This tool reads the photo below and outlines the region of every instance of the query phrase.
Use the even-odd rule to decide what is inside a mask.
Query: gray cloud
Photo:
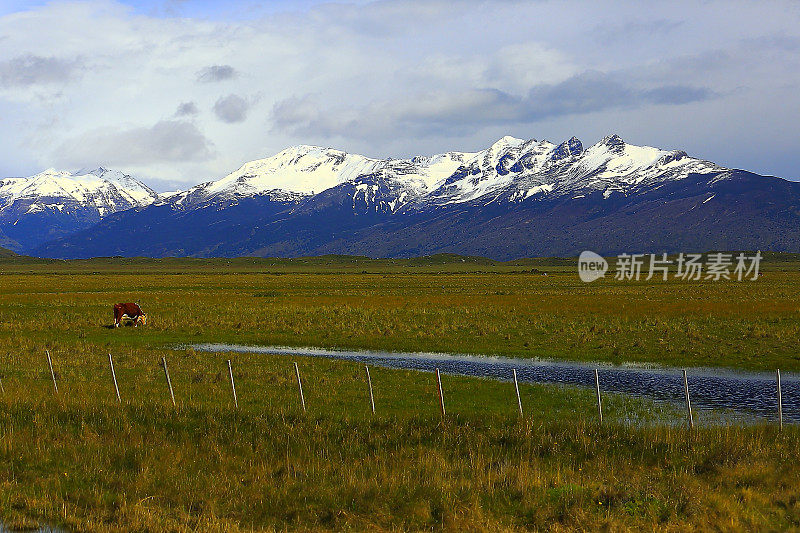
[[[64,165],[80,166],[98,163],[113,165],[139,165],[168,162],[204,161],[213,157],[213,145],[193,123],[175,120],[163,120],[150,127],[138,127],[125,130],[117,130],[110,128],[103,128],[90,131],[67,141],[56,151],[56,157]]]
[[[520,102],[525,109],[521,111],[529,121],[533,121],[554,116],[588,113],[611,108],[633,105],[639,98],[635,90],[612,76],[594,71],[588,71],[556,84],[544,85],[532,88],[529,93],[527,98]]]
[[[176,118],[177,117],[194,116],[199,114],[199,110],[195,102],[191,101],[189,102],[185,102],[180,104],[177,109],[175,113]]]
[[[236,70],[230,65],[214,65],[205,68],[198,72],[197,76],[197,80],[201,82],[216,82],[234,79],[238,74]]]
[[[632,108],[647,104],[678,105],[707,100],[718,96],[708,88],[685,85],[658,85],[645,89],[636,88],[620,80],[617,76],[593,71],[589,71],[568,79],[558,84],[548,85],[533,88],[526,99],[522,102],[527,111],[524,116],[531,122],[551,117],[595,112],[616,108]]]
[[[667,85],[644,91],[643,95],[644,99],[655,104],[663,104],[678,105],[707,100],[717,97],[716,93],[707,88],[681,85]]]
[[[429,93],[416,98],[374,104],[361,108],[330,108],[323,105],[316,97],[292,98],[280,101],[273,106],[272,119],[277,130],[303,136],[314,135],[326,137],[342,136],[356,138],[385,137],[400,134],[426,135],[451,134],[466,134],[476,129],[498,125],[529,124],[552,118],[598,112],[612,109],[641,107],[648,104],[665,105],[680,105],[712,98],[717,95],[706,88],[683,85],[658,85],[645,89],[630,86],[611,75],[594,71],[588,71],[556,84],[544,84],[532,87],[526,96],[518,96],[496,89],[477,89],[451,93]]]
[[[47,83],[64,82],[75,76],[83,67],[82,61],[78,59],[69,60],[55,57],[45,57],[29,54],[0,62],[0,86],[28,86]]]
[[[216,115],[221,121],[228,123],[235,123],[242,122],[246,119],[247,113],[250,107],[250,103],[243,98],[232,93],[231,95],[218,99],[213,108]]]

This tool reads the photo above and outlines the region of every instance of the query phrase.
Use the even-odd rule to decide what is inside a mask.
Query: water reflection
[[[623,393],[646,397],[661,401],[679,403],[685,401],[681,370],[668,368],[649,368],[507,358],[434,353],[411,353],[334,350],[272,346],[251,346],[228,344],[197,344],[190,346],[198,351],[223,352],[263,353],[321,357],[354,361],[377,366],[428,371],[439,368],[442,373],[511,380],[512,369],[516,369],[519,381],[533,383],[556,383],[590,387],[594,387],[594,368],[599,368],[601,387],[604,391]],[[725,369],[688,368],[688,382],[693,406],[698,409],[742,411],[769,420],[777,418],[777,400],[775,375],[771,373],[737,371]],[[786,373],[782,378],[783,417],[785,422],[800,422],[800,376]]]

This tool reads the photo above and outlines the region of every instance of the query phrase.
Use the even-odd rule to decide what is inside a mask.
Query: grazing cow
[[[121,322],[126,319],[133,321],[135,327],[141,322],[144,326],[146,323],[146,316],[140,307],[137,303],[118,303],[113,306],[114,317],[115,323],[115,327],[119,327]]]

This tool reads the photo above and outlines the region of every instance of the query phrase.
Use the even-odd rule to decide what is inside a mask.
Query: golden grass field
[[[700,427],[691,433],[678,423],[681,408],[613,395],[605,397],[605,425],[597,425],[593,391],[568,387],[522,385],[525,418],[520,419],[510,383],[444,376],[448,417],[440,418],[432,374],[373,368],[377,414],[369,414],[363,366],[341,361],[272,355],[200,353],[174,346],[200,342],[438,351],[591,361],[628,362],[792,371],[800,370],[800,273],[795,262],[775,259],[755,282],[580,282],[568,261],[533,260],[508,264],[457,258],[399,261],[327,258],[288,261],[250,260],[101,260],[66,262],[13,259],[0,262],[0,376],[5,391],[0,401],[0,521],[14,527],[50,524],[81,531],[298,530],[598,530],[784,530],[800,528],[800,433],[795,426]],[[147,327],[112,329],[111,304],[137,300],[148,314]],[[159,360],[166,356],[179,407],[171,406]],[[308,412],[300,411],[293,366],[296,359],[302,372]],[[123,402],[117,405],[108,368],[108,352],[113,354]],[[234,410],[225,360],[232,359],[240,405]],[[60,394],[54,395],[44,350],[52,353]]]

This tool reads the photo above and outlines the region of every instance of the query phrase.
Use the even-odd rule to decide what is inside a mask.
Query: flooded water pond
[[[512,380],[512,371],[516,369],[519,382],[550,383],[594,387],[594,368],[598,369],[602,391],[628,394],[678,404],[684,402],[682,369],[607,365],[483,356],[433,353],[407,353],[372,351],[357,351],[271,346],[252,346],[225,344],[196,344],[190,346],[198,351],[217,352],[265,353],[292,356],[320,357],[353,361],[371,365],[431,372],[438,368],[444,374],[471,376],[502,380]],[[775,373],[752,372],[707,368],[687,368],[692,407],[701,410],[730,410],[744,415],[741,419],[777,420],[778,405]],[[781,376],[783,412],[784,422],[800,422],[800,375],[787,373]]]

